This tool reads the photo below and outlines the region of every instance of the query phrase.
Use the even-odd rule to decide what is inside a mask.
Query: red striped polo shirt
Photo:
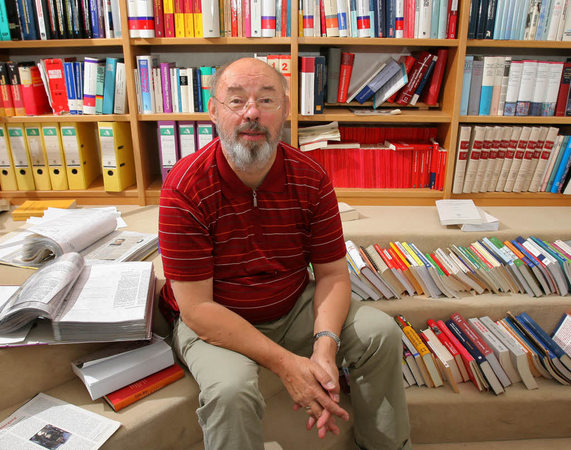
[[[193,281],[213,278],[213,299],[253,323],[274,320],[286,314],[293,306],[308,282],[307,263],[327,263],[345,257],[345,246],[335,193],[326,172],[313,160],[298,150],[283,143],[279,143],[275,161],[263,182],[255,191],[243,184],[231,168],[223,154],[219,141],[215,139],[200,152],[185,157],[173,167],[163,185],[161,194],[159,220],[159,242],[166,282],[162,296],[171,312],[178,313],[178,307],[168,280]]]

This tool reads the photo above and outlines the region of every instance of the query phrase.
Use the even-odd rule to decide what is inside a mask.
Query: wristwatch
[[[340,337],[331,331],[325,330],[324,331],[320,331],[315,334],[313,338],[313,342],[315,343],[318,339],[324,336],[327,336],[334,340],[337,346],[337,351],[339,350],[341,343]]]

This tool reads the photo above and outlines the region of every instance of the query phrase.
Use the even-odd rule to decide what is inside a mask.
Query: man
[[[349,366],[356,444],[368,449],[396,449],[408,444],[409,426],[401,372],[402,350],[400,331],[392,319],[378,310],[351,303],[343,235],[334,191],[324,170],[303,153],[279,141],[289,110],[285,79],[268,64],[252,58],[244,58],[216,71],[208,109],[219,136],[199,153],[188,156],[174,166],[162,187],[159,223],[159,240],[167,282],[163,290],[163,307],[174,320],[174,347],[200,385],[198,418],[203,430],[205,449],[263,449],[261,422],[265,404],[258,388],[258,367],[262,365],[278,375],[294,402],[294,409],[302,409],[308,415],[307,428],[316,428],[320,437],[340,431],[334,419],[348,420],[348,413],[339,404],[339,365]],[[307,267],[311,261],[316,281],[310,283]]]

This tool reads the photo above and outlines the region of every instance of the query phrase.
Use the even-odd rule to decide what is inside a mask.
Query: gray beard
[[[238,129],[234,136],[229,136],[218,130],[219,137],[227,156],[238,170],[248,173],[255,172],[264,168],[272,158],[279,142],[279,138],[274,143],[267,140],[260,144],[256,144],[244,145],[237,140]],[[281,136],[281,131],[278,135]]]

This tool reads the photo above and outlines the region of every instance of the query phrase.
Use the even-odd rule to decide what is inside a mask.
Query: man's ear
[[[211,97],[210,96],[208,103],[208,111],[210,119],[215,125],[216,123],[216,109],[215,100]]]
[[[285,94],[285,100],[284,98],[285,103],[284,114],[285,112],[284,120],[287,120],[288,114],[289,116],[291,106],[290,102],[290,98],[289,95]]]

